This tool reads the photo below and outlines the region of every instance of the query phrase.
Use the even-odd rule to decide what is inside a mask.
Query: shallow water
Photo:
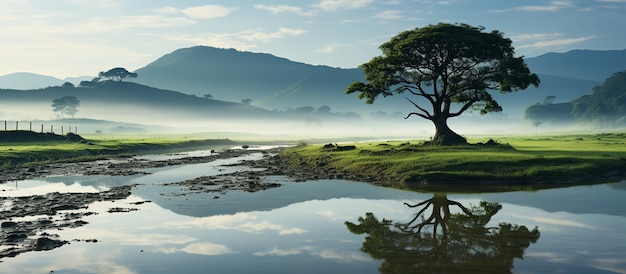
[[[423,270],[442,271],[455,267],[466,270],[477,269],[476,273],[507,273],[509,266],[512,273],[626,273],[626,208],[626,182],[538,191],[478,194],[448,194],[444,200],[457,202],[466,207],[477,206],[482,201],[499,203],[502,207],[483,227],[497,227],[502,222],[525,226],[531,230],[536,227],[541,235],[534,242],[515,233],[496,238],[528,246],[514,252],[502,247],[489,232],[470,234],[455,228],[455,222],[461,223],[461,209],[455,205],[448,207],[454,213],[459,213],[448,220],[447,239],[429,240],[428,234],[416,240],[415,234],[384,233],[385,226],[369,226],[363,234],[353,234],[344,222],[359,223],[358,219],[370,211],[380,222],[384,219],[402,223],[408,223],[419,209],[405,207],[404,202],[412,204],[432,198],[433,194],[411,192],[340,180],[324,180],[296,183],[282,177],[267,178],[284,186],[254,193],[234,192],[219,194],[220,199],[213,199],[214,193],[189,194],[182,196],[169,195],[181,191],[179,187],[164,187],[157,184],[232,171],[242,168],[220,166],[240,159],[234,159],[211,163],[149,170],[153,174],[122,177],[96,176],[53,177],[0,185],[0,196],[51,191],[90,192],[121,184],[139,184],[128,199],[114,202],[99,202],[90,205],[88,210],[100,213],[82,218],[90,224],[81,227],[52,232],[64,239],[97,239],[97,242],[75,241],[54,250],[24,253],[12,258],[2,258],[0,273],[137,273],[376,273],[395,269],[401,272]],[[132,207],[140,210],[123,213],[106,213],[110,207]],[[478,261],[474,253],[485,252],[486,259]],[[460,247],[472,248],[473,252],[464,253]],[[384,235],[379,241],[371,241],[375,235]],[[131,203],[146,200],[152,201],[138,205]],[[406,259],[399,254],[411,254]],[[425,217],[433,213],[428,209]],[[253,153],[252,158],[261,156]]]

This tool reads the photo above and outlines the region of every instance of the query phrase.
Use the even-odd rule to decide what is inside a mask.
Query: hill
[[[218,117],[222,120],[244,119],[251,116],[260,118],[272,116],[270,112],[260,108],[243,104],[202,98],[174,91],[153,88],[135,83],[106,81],[92,87],[51,87],[33,90],[0,90],[0,97],[5,105],[4,112],[10,111],[33,114],[44,111],[51,112],[50,106],[53,99],[65,96],[74,96],[80,100],[79,113],[82,117],[97,117],[101,119],[117,120],[142,123],[151,122],[162,122],[166,121],[181,122],[205,119],[209,117]],[[18,109],[12,109],[13,105]]]
[[[368,106],[354,96],[348,96],[342,93],[351,82],[365,80],[361,69],[343,69],[324,66],[316,66],[295,62],[268,54],[237,51],[233,49],[221,49],[203,46],[198,46],[176,50],[137,70],[139,77],[133,81],[161,88],[171,89],[200,96],[210,94],[215,98],[237,102],[247,98],[251,99],[252,104],[268,109],[285,109],[303,106],[328,106],[337,111],[351,111],[363,114],[398,111],[406,113],[413,109],[400,95],[379,100],[373,106]],[[496,96],[504,109],[504,113],[511,117],[522,117],[526,107],[541,101],[548,96],[555,96],[557,102],[564,102],[590,93],[592,88],[598,85],[614,72],[625,69],[618,69],[623,62],[625,51],[573,51],[565,53],[551,53],[527,59],[527,63],[533,72],[538,73],[542,81],[540,88],[530,88],[523,92]]]
[[[626,70],[626,49],[622,50],[606,50],[602,51],[596,50],[574,50],[563,53],[549,53],[539,56],[531,58],[525,58],[530,70],[538,74],[556,76],[598,82],[602,82],[615,73],[621,71]]]
[[[599,86],[595,87],[590,95],[584,95],[568,102],[555,104],[548,102],[541,104],[536,104],[529,107],[525,112],[526,118],[535,122],[568,123],[584,123],[598,127],[626,127],[626,70],[614,74]]]
[[[346,69],[318,66],[295,62],[268,54],[237,51],[233,49],[221,49],[203,46],[198,46],[177,50],[160,58],[135,72],[139,75],[135,82],[156,87],[175,90],[199,96],[209,94],[217,99],[236,102],[249,98],[254,105],[268,109],[286,110],[306,106],[318,107],[325,106],[338,111],[355,111],[365,104],[354,97],[342,93],[351,82],[365,79],[361,69]],[[382,110],[381,106],[373,106],[371,112]]]
[[[64,84],[63,80],[54,77],[48,76],[25,72],[16,72],[18,73],[13,73],[2,76],[0,76],[0,88],[25,90],[27,89],[42,88],[52,86],[58,86]]]

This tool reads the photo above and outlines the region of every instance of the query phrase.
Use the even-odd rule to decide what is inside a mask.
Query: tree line
[[[543,103],[538,103],[527,108],[525,112],[525,118],[534,123],[554,122],[567,123],[584,122],[589,123],[593,123],[599,126],[626,126],[626,70],[614,74],[608,78],[600,85],[593,88],[590,94],[582,96],[569,102],[559,103],[553,103],[555,96],[547,96]]]

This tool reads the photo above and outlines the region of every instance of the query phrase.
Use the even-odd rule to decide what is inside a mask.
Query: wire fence
[[[23,121],[10,121],[4,120],[4,131],[15,130],[15,131],[24,130],[43,133],[53,133],[60,131],[60,136],[69,133],[78,134],[78,130],[77,126],[70,125],[66,127],[63,125],[54,127],[56,126],[53,124],[49,124],[49,127],[43,123],[34,123],[30,121],[27,122]]]

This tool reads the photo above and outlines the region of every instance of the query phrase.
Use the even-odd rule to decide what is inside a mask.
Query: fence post
[[[63,126],[61,126],[61,135],[63,135]]]
[[[16,121],[16,132],[18,130],[19,122],[20,121]]]
[[[29,122],[29,127],[30,129],[28,130],[32,131],[32,121]]]
[[[7,131],[7,122],[5,119],[4,124],[4,130]]]
[[[44,133],[44,126],[45,125],[41,124],[41,133]]]
[[[53,129],[53,125],[51,125],[51,127],[50,132],[53,133],[54,133]]]

